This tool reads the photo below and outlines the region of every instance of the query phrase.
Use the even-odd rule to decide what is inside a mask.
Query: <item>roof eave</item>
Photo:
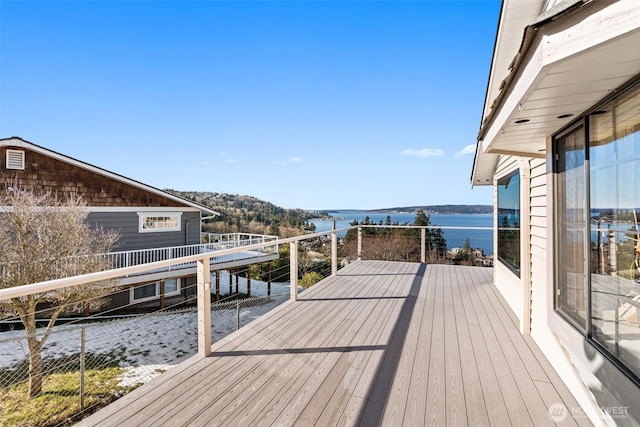
[[[105,169],[92,165],[38,145],[17,136],[0,139],[0,145],[8,145],[20,147],[38,152],[64,162],[90,171],[152,193],[197,209],[204,213],[217,216],[221,215],[220,213],[204,206],[140,182],[109,171]]]

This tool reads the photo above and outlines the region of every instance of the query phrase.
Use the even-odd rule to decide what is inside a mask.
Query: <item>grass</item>
[[[36,426],[43,427],[56,425],[78,419],[83,416],[80,405],[79,386],[79,371],[66,373],[55,373],[44,378],[43,393],[35,398],[27,399],[28,384],[24,383],[0,390],[0,426]],[[124,370],[118,367],[109,367],[101,370],[86,370],[85,375],[85,408],[102,407],[132,389],[118,386],[118,378]]]

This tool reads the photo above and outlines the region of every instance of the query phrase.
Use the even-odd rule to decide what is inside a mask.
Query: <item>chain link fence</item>
[[[114,315],[106,310],[89,317],[59,320],[51,330],[40,351],[42,390],[37,397],[28,398],[30,375],[30,353],[27,333],[18,318],[6,318],[1,322],[0,341],[0,426],[29,425],[37,426],[66,425],[103,406],[163,373],[197,353],[197,309],[194,297],[166,309],[130,315]],[[216,342],[236,330],[289,299],[289,283],[268,283],[254,280],[252,284],[252,296],[247,298],[247,278],[235,276],[237,293],[230,293],[217,302],[212,293],[212,340]],[[40,340],[45,331],[44,326],[49,320],[42,317],[35,335]],[[27,406],[37,413],[25,423],[24,416]],[[47,407],[55,405],[64,411],[51,412]],[[190,294],[189,289],[185,288],[185,294]]]

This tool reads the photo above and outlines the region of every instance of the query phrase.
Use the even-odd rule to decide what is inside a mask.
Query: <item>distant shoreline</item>
[[[426,206],[399,207],[369,210],[353,209],[339,209],[323,210],[329,214],[342,212],[353,213],[390,214],[414,214],[421,210],[428,214],[492,214],[494,207],[491,205],[430,205]]]
[[[431,225],[435,227],[442,227],[448,248],[463,247],[465,243],[465,239],[469,237],[472,248],[481,248],[485,254],[493,254],[493,232],[494,218],[492,213],[445,214],[431,213],[430,217]],[[344,237],[347,230],[355,220],[359,223],[366,221],[371,224],[384,228],[388,216],[391,224],[406,225],[412,225],[416,217],[416,213],[375,213],[371,211],[357,210],[349,211],[328,211],[335,216],[309,220],[315,227],[315,232],[324,232],[335,228],[338,232],[338,237]]]

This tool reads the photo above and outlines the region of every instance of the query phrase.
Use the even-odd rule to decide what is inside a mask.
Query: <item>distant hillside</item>
[[[493,213],[493,205],[428,205],[426,206],[421,206],[399,207],[374,210],[367,211],[367,212],[378,213],[409,212],[415,212],[422,209],[425,213],[444,214],[489,214]]]
[[[282,237],[287,237],[302,234],[305,229],[314,228],[306,221],[312,217],[310,213],[301,209],[286,209],[251,196],[211,192],[185,191],[166,189],[165,191],[206,206],[220,213],[221,216],[205,221],[203,228],[203,232],[225,233],[242,232],[278,235]]]

